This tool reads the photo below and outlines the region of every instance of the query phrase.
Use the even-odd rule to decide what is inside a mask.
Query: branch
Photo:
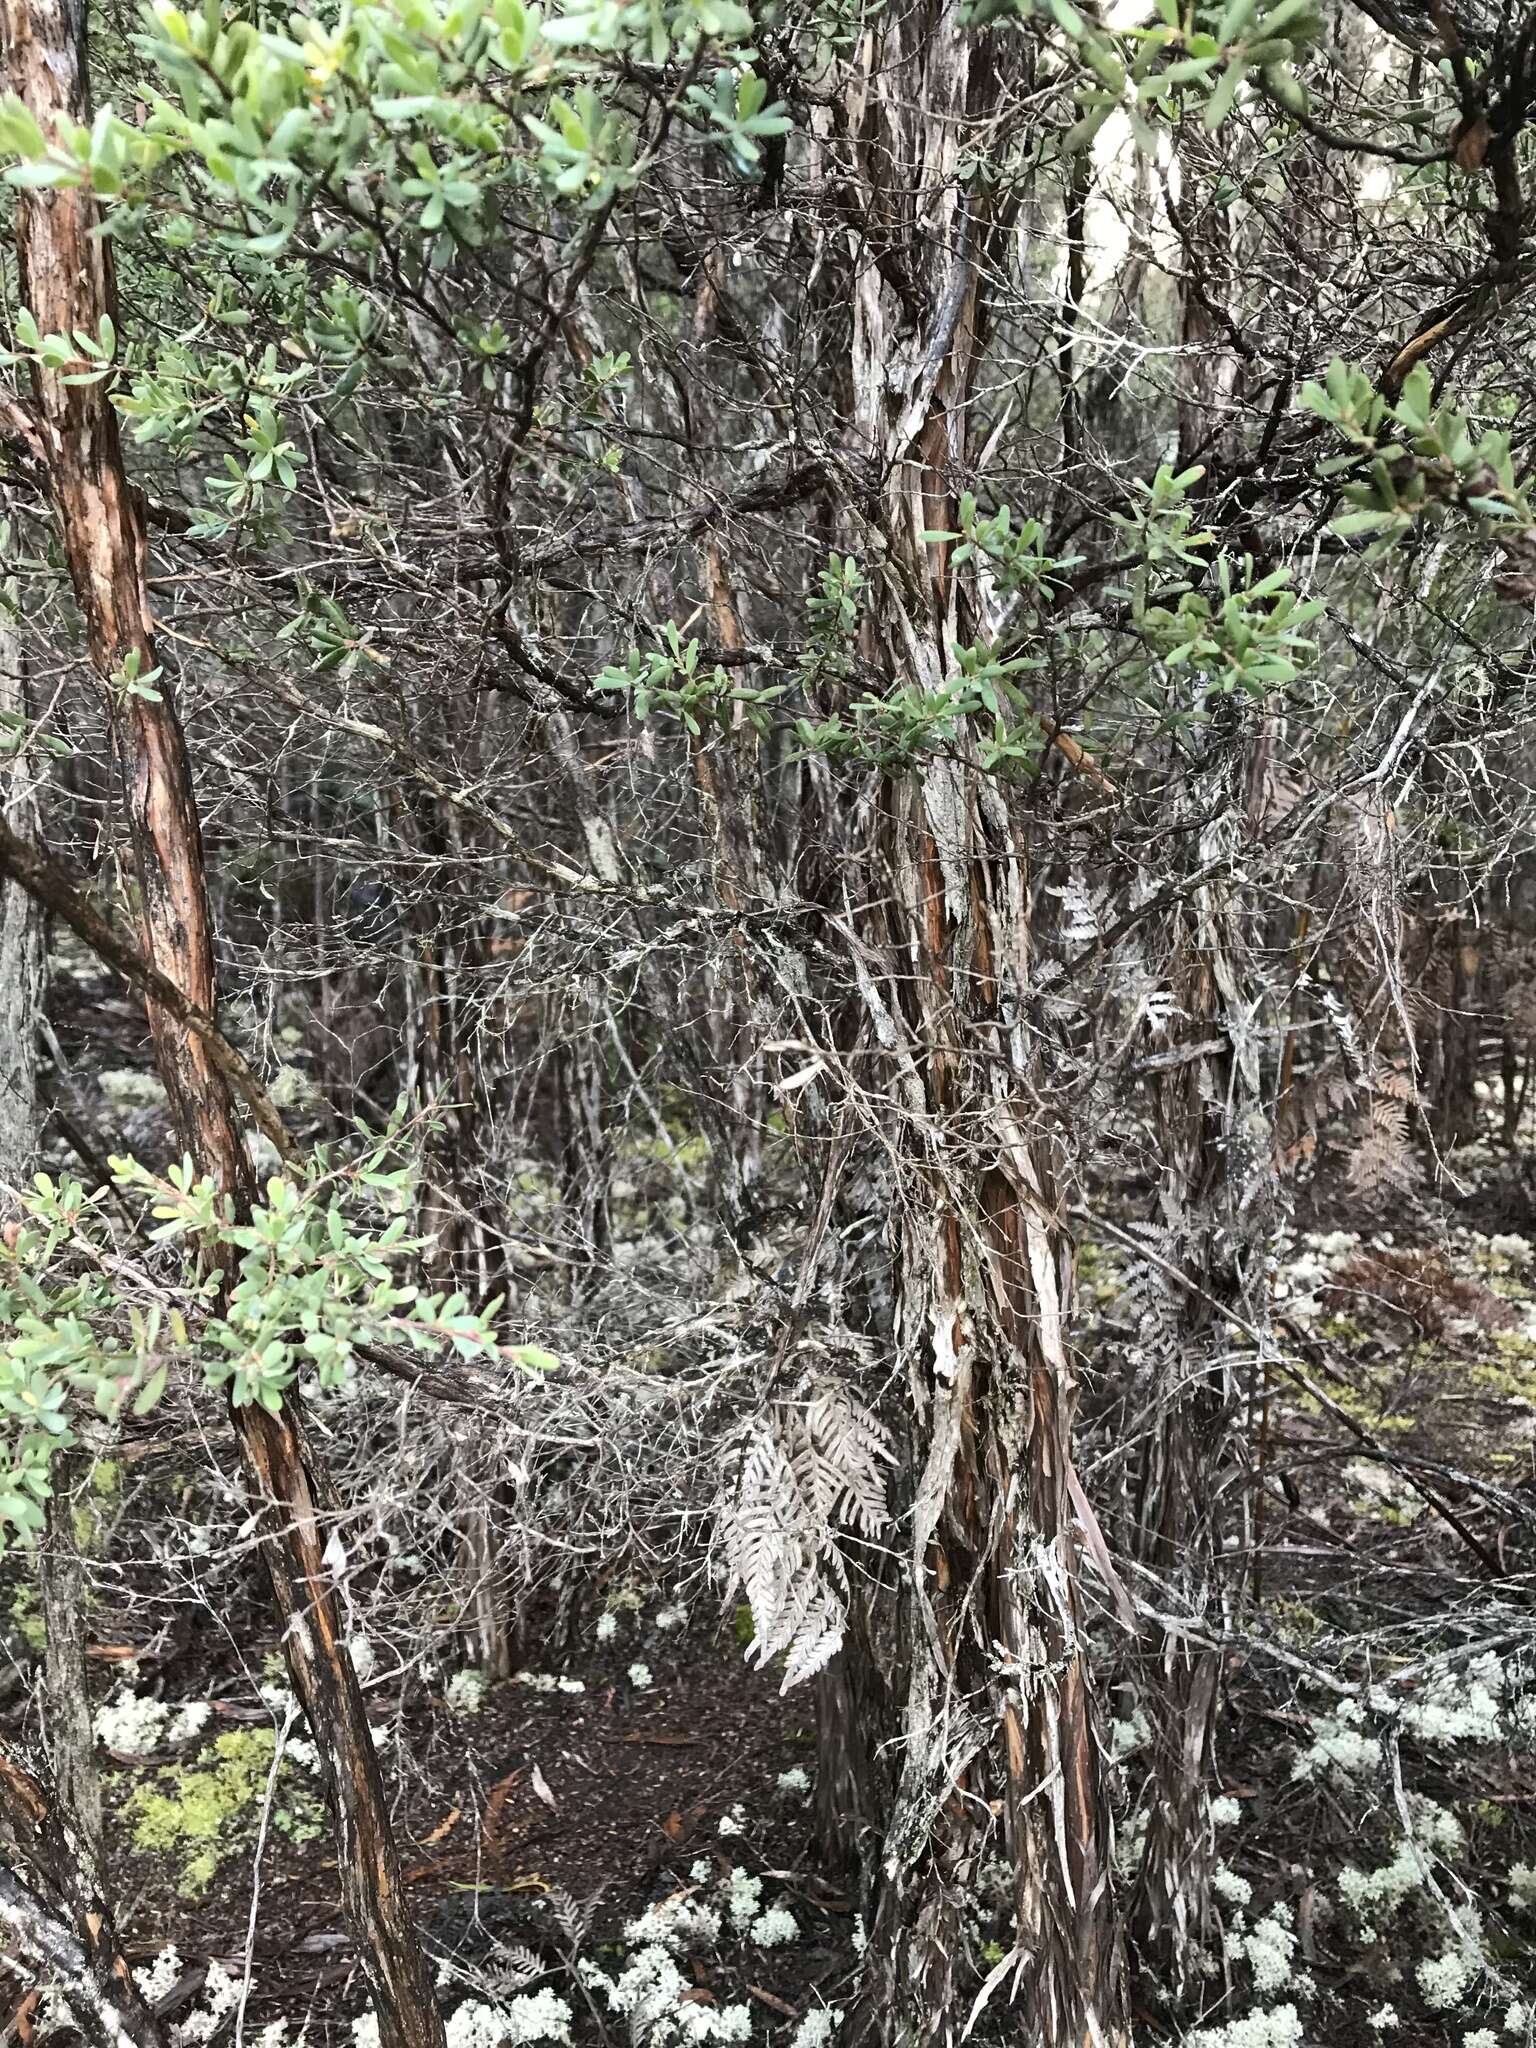
[[[247,1106],[259,1128],[270,1139],[285,1162],[292,1163],[298,1154],[274,1104],[244,1057],[210,1016],[190,1001],[177,984],[155,967],[96,910],[66,871],[0,821],[0,874],[9,877],[44,909],[61,918],[93,952],[144,997],[156,1004],[202,1041],[216,1067]]]

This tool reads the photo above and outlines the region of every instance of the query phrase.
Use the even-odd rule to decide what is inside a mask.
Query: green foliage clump
[[[550,1369],[556,1361],[535,1346],[502,1346],[493,1327],[500,1301],[472,1310],[463,1294],[424,1293],[400,1268],[424,1243],[407,1235],[404,1213],[411,1201],[412,1171],[398,1164],[399,1132],[370,1139],[356,1158],[341,1162],[322,1147],[292,1177],[276,1176],[245,1213],[186,1162],[159,1175],[127,1158],[112,1162],[117,1191],[148,1203],[152,1240],[170,1253],[169,1269],[154,1276],[116,1260],[104,1189],[88,1194],[79,1181],[39,1175],[23,1206],[24,1221],[0,1249],[0,1546],[11,1534],[29,1538],[41,1526],[54,1453],[73,1444],[72,1403],[83,1397],[107,1420],[150,1411],[163,1396],[172,1368],[189,1368],[238,1407],[257,1404],[276,1414],[287,1390],[307,1371],[325,1388],[345,1384],[363,1346],[394,1346],[438,1356],[495,1356],[528,1373]]]
[[[596,690],[627,694],[636,717],[643,720],[655,713],[674,718],[690,735],[698,738],[709,725],[728,729],[738,708],[758,732],[767,731],[767,707],[784,693],[784,687],[746,688],[735,684],[723,668],[699,670],[700,644],[695,638],[684,643],[675,625],[669,622],[664,629],[664,645],[647,651],[632,650],[623,667],[606,667],[595,680]]]
[[[1080,555],[1054,553],[1041,521],[1017,517],[1006,503],[986,512],[970,492],[958,500],[956,528],[925,531],[924,544],[947,548],[951,568],[983,569],[993,589],[1014,599],[1019,622],[998,638],[952,646],[952,670],[936,688],[900,681],[857,693],[825,716],[792,715],[792,729],[804,753],[896,771],[964,746],[984,773],[1004,779],[1034,775],[1044,757],[1054,727],[1031,693],[1031,677],[1046,669],[1080,678],[1086,694],[1110,666],[1136,687],[1140,706],[1169,731],[1209,721],[1223,698],[1262,700],[1293,682],[1316,648],[1301,630],[1322,613],[1322,602],[1297,596],[1283,565],[1258,575],[1252,557],[1222,550],[1213,531],[1197,529],[1192,493],[1205,471],[1161,465],[1150,482],[1136,481],[1126,509],[1110,516],[1133,551],[1127,584],[1107,593],[1122,607],[1116,614],[1064,621],[1059,613]],[[789,685],[747,689],[721,669],[700,670],[698,641],[685,643],[669,623],[664,646],[601,673],[596,688],[626,693],[637,718],[666,714],[697,737],[711,724],[729,727],[741,715],[763,733]],[[812,639],[797,664],[802,689],[854,680],[852,649],[867,588],[856,561],[833,554],[806,606]]]
[[[1420,520],[1459,511],[1472,517],[1495,541],[1528,545],[1536,528],[1536,511],[1516,475],[1510,434],[1501,429],[1478,430],[1467,414],[1448,403],[1436,403],[1430,372],[1420,363],[1409,372],[1395,402],[1383,395],[1365,372],[1335,357],[1322,383],[1307,382],[1300,402],[1347,441],[1350,451],[1320,463],[1320,476],[1346,475],[1342,493],[1346,508],[1332,521],[1332,531],[1339,536],[1367,538],[1376,548],[1408,534]]]
[[[190,1764],[166,1767],[129,1795],[124,1808],[136,1849],[176,1859],[180,1866],[177,1891],[192,1899],[204,1894],[224,1861],[254,1840],[262,1801],[271,1776],[276,1743],[275,1730],[259,1728],[224,1732]],[[303,1779],[301,1769],[285,1761],[279,1779],[283,1801],[273,1806],[272,1825],[299,1843],[314,1839],[323,1831],[324,1811],[319,1797]]]
[[[1081,116],[1064,141],[1068,152],[1087,147],[1115,112],[1125,110],[1138,146],[1150,152],[1158,146],[1150,115],[1172,121],[1194,113],[1209,132],[1221,128],[1245,94],[1257,94],[1285,113],[1305,116],[1309,102],[1299,66],[1307,51],[1322,35],[1322,17],[1315,0],[1221,0],[1221,4],[1198,4],[1198,0],[1156,0],[1156,19],[1117,31],[1081,11],[1069,0],[968,0],[968,17],[977,24],[1009,18],[1043,21],[1056,30],[1090,76],[1075,92]]]

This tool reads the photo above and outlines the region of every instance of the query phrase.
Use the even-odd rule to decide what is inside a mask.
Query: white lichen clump
[[[1314,1725],[1312,1743],[1296,1759],[1292,1772],[1292,1780],[1309,1780],[1334,1771],[1353,1778],[1375,1771],[1383,1759],[1381,1742],[1366,1732],[1364,1711],[1356,1701],[1344,1700],[1336,1712],[1321,1716]]]
[[[822,2007],[807,2012],[801,2020],[791,2041],[791,2048],[827,2048],[827,2044],[835,2037],[843,2017],[842,2009]]]
[[[141,1967],[134,1972],[135,1981],[147,2004],[154,2005],[167,1996],[182,1974],[182,1959],[176,1947],[169,1944],[162,1948],[151,1963]]]
[[[1481,1971],[1481,1958],[1474,1944],[1463,1940],[1439,1955],[1420,1962],[1415,1972],[1421,1993],[1427,2005],[1438,2010],[1451,2010],[1462,2003],[1469,1988]]]
[[[523,2044],[544,2042],[569,2043],[572,2013],[570,2005],[549,1989],[512,1997],[503,2008],[472,2000],[460,2005],[446,2022],[445,2030],[448,2048],[523,2048]]]
[[[615,1980],[596,1965],[585,1961],[578,1966],[587,1987],[605,1997],[611,2008],[626,2020],[631,2040],[648,2048],[693,2048],[693,2044],[746,2042],[751,2036],[751,2013],[745,2004],[710,2007],[687,1998],[693,1987],[668,1949],[656,1943],[637,1950]]]
[[[1490,1652],[1474,1661],[1464,1672],[1438,1672],[1415,1698],[1411,1698],[1400,1708],[1403,1725],[1427,1745],[1447,1745],[1465,1742],[1500,1742],[1504,1737],[1503,1709],[1508,1677],[1498,1656]]]
[[[544,2043],[567,2044],[571,2041],[572,2009],[568,2002],[549,1989],[513,1996],[503,2005],[493,2005],[476,1999],[463,2002],[444,2022],[448,2048],[528,2048],[528,2044]],[[351,2024],[353,2048],[379,2048],[380,2032],[376,2014],[369,2010]]]
[[[1230,1960],[1246,1960],[1251,1970],[1255,1990],[1263,1997],[1292,1982],[1296,1939],[1286,1906],[1278,1902],[1251,1928],[1245,1927],[1240,1912],[1232,1930],[1226,1937],[1226,1952]]]
[[[513,1682],[541,1693],[583,1694],[586,1689],[585,1682],[561,1675],[523,1670],[513,1674]]]
[[[733,1867],[728,1874],[725,1885],[726,1904],[732,1924],[739,1930],[746,1930],[761,1913],[762,1879],[739,1867]]]
[[[189,1702],[175,1708],[150,1696],[139,1696],[128,1690],[99,1707],[92,1722],[97,1739],[108,1749],[125,1757],[146,1757],[162,1747],[175,1747],[196,1737],[210,1718],[213,1710],[208,1702]]]
[[[468,1715],[476,1714],[483,1710],[489,1690],[489,1683],[484,1672],[471,1666],[453,1674],[448,1681],[444,1693],[445,1703],[450,1711]]]
[[[239,2004],[242,1984],[213,1959],[208,1965],[201,1996],[203,2002],[172,2030],[173,2048],[199,2048],[220,2031],[226,2018]]]
[[[1284,2004],[1267,2011],[1255,2011],[1215,2028],[1197,2030],[1188,2037],[1188,2048],[1302,2048],[1304,2033],[1302,2021],[1294,2004]]]
[[[799,1927],[792,1914],[783,1905],[771,1908],[752,1923],[749,1937],[760,1947],[775,1947],[795,1943],[799,1937]]]
[[[1336,1880],[1341,1898],[1369,1928],[1377,1921],[1391,1918],[1411,1894],[1430,1886],[1434,1856],[1450,1861],[1460,1854],[1464,1846],[1464,1831],[1454,1815],[1427,1798],[1410,1799],[1413,1834],[1400,1836],[1391,1860],[1369,1872],[1347,1865]]]
[[[677,1896],[651,1906],[645,1913],[624,1926],[623,1934],[626,1942],[642,1946],[659,1946],[675,1954],[691,1953],[694,1949],[711,1947],[719,1937],[722,1925],[719,1913],[704,1902]]]

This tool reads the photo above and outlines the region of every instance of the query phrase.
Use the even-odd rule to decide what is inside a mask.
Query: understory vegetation
[[[1533,2048],[1536,2037],[1536,900],[1532,252],[1536,11],[1494,0],[0,0],[0,2046],[82,2048],[961,2048]]]

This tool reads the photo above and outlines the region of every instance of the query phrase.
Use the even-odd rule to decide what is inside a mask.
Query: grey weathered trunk
[[[1215,1845],[1210,1812],[1223,1658],[1219,1649],[1231,1590],[1221,1574],[1227,1490],[1235,1476],[1231,1432],[1239,1401],[1240,1339],[1228,1316],[1262,1329],[1267,1321],[1267,1235],[1273,1212],[1273,1129],[1260,1087],[1261,978],[1255,974],[1250,923],[1255,913],[1238,879],[1247,814],[1241,787],[1218,809],[1219,792],[1204,784],[1194,791],[1190,813],[1218,811],[1215,822],[1188,839],[1191,868],[1227,860],[1231,869],[1200,884],[1169,916],[1164,934],[1176,1011],[1164,1031],[1182,1058],[1154,1069],[1151,1107],[1160,1150],[1159,1217],[1167,1268],[1161,1323],[1151,1345],[1159,1381],[1146,1392],[1155,1414],[1141,1462],[1128,1531],[1129,1547],[1160,1585],[1154,1619],[1142,1629],[1139,1702],[1151,1732],[1151,1796],[1146,1836],[1131,1900],[1131,1924],[1141,1964],[1158,1995],[1181,1989],[1211,1922]],[[1246,756],[1239,747],[1227,767],[1243,780]]]
[[[1139,1704],[1151,1730],[1150,1809],[1129,1911],[1134,1947],[1154,1999],[1179,1992],[1210,1929],[1215,1847],[1210,1811],[1222,1677],[1223,1585],[1224,1488],[1233,1476],[1230,1434],[1237,1399],[1236,1340],[1224,1310],[1261,1325],[1266,1317],[1265,1228],[1271,1213],[1273,1130],[1259,1091],[1260,983],[1254,973],[1254,904],[1241,879],[1243,846],[1262,784],[1262,714],[1234,709],[1209,727],[1209,765],[1191,778],[1188,759],[1169,756],[1168,842],[1190,875],[1212,873],[1175,902],[1161,925],[1159,947],[1175,1009],[1162,1030],[1169,1041],[1149,1083],[1160,1173],[1158,1201],[1170,1282],[1163,1290],[1162,1328],[1152,1346],[1159,1383],[1146,1391],[1155,1416],[1141,1463],[1127,1538],[1132,1553],[1163,1583],[1157,1607],[1190,1627],[1148,1620],[1142,1630]],[[1229,216],[1218,200],[1220,161],[1206,136],[1181,138],[1182,193],[1175,217],[1186,267],[1180,290],[1179,465],[1206,469],[1199,489],[1209,517],[1219,527],[1238,442],[1236,423],[1242,371],[1225,314],[1233,270]]]
[[[883,790],[865,897],[877,905],[867,929],[884,974],[867,992],[873,1038],[886,1049],[897,1174],[892,1235],[898,1362],[908,1390],[914,1494],[901,1596],[907,1668],[897,1724],[898,1778],[884,1843],[859,2031],[899,2045],[960,2038],[981,1989],[1038,2048],[1120,2043],[1127,2038],[1123,1967],[1109,1890],[1110,1823],[1090,1693],[1078,1591],[1078,1499],[1071,1450],[1076,1381],[1066,1342],[1074,1263],[1044,1129],[1045,1074],[1027,1025],[1034,973],[1027,814],[1018,794],[980,769],[966,735],[952,753],[895,774]],[[968,30],[954,1],[930,0],[867,26],[851,69],[842,170],[849,216],[880,227],[851,241],[855,264],[850,377],[856,464],[877,526],[861,655],[888,687],[936,692],[956,667],[956,647],[988,635],[983,595],[926,533],[955,527],[958,494],[975,483],[966,431],[990,321],[985,282],[1009,257],[1002,201],[963,177],[968,138],[1009,118],[1011,44]],[[1010,1950],[989,1977],[971,1935],[983,1867],[999,1858],[1008,1872]]]
[[[17,1189],[30,1181],[38,1140],[37,1036],[44,989],[44,931],[42,914],[30,895],[14,882],[0,876],[0,1203],[5,1189]],[[9,741],[16,731],[9,720],[29,716],[29,698],[22,632],[15,609],[16,589],[0,559],[0,715],[0,740]],[[37,748],[23,737],[8,757],[0,756],[0,817],[20,836],[31,840],[37,833],[39,768]]]
[[[53,1483],[37,1565],[46,1638],[44,1666],[43,1722],[56,1803],[69,1820],[80,1847],[99,1882],[104,1878],[101,1783],[96,1761],[93,1724],[87,1687],[88,1587],[81,1524],[90,1514],[78,1504],[88,1483],[88,1462],[76,1453],[55,1459]]]
[[[164,2048],[163,2030],[138,1989],[119,1942],[95,1862],[63,1807],[25,1766],[0,1745],[0,1924],[6,1950],[28,1969],[38,1987],[53,1987],[63,1995],[85,2039],[95,2048]]]
[[[54,1462],[54,1488],[36,1561],[45,1630],[44,1728],[56,1800],[99,1883],[102,1833],[101,1795],[87,1691],[85,1570],[76,1528],[74,1493],[84,1469],[79,1458],[62,1456]],[[44,916],[34,898],[14,880],[0,876],[0,1202],[31,1179],[41,1135],[37,1051],[46,980]],[[39,837],[41,760],[35,741],[25,734],[5,765],[3,817],[10,830],[31,841]],[[27,720],[32,712],[24,638],[13,605],[14,586],[0,590],[0,711]]]

